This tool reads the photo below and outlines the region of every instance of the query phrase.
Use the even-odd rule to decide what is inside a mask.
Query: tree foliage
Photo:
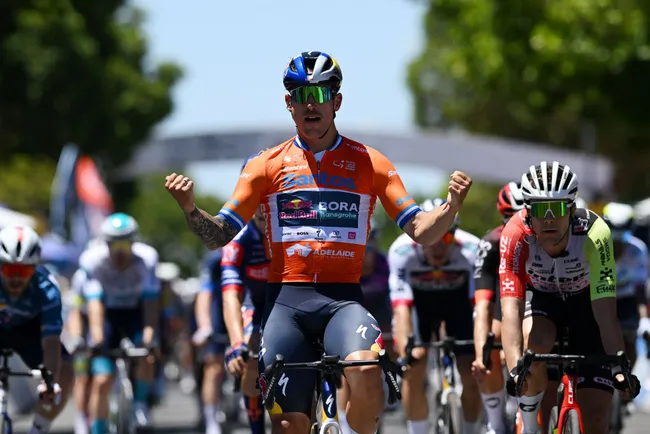
[[[501,221],[501,217],[497,210],[495,205],[498,191],[502,186],[483,183],[474,182],[459,214],[460,222],[460,228],[475,235],[480,238],[488,231],[498,225]],[[381,230],[379,244],[383,251],[387,251],[396,238],[404,232],[391,220],[382,207],[378,205],[373,216],[373,220],[376,221]],[[445,185],[440,191],[438,197],[447,198],[447,186]],[[419,205],[427,198],[423,196],[418,196],[414,198]]]
[[[23,154],[18,154],[0,162],[0,173],[2,173],[2,188],[0,188],[0,201],[11,209],[33,215],[43,216],[49,208],[50,195],[52,183],[56,168],[55,163],[45,158],[33,158]]]
[[[647,117],[650,110],[650,2],[639,0],[618,1],[608,0],[431,0],[425,20],[426,45],[421,55],[410,65],[409,84],[415,99],[417,123],[422,126],[445,125],[461,125],[471,131],[545,142],[568,148],[577,148],[585,132],[592,128],[596,131],[596,150],[613,158],[619,169],[617,187],[627,198],[637,198],[647,193],[650,180],[647,174],[650,132]]]
[[[487,232],[497,226],[502,221],[501,216],[497,211],[496,204],[497,194],[502,186],[491,184],[474,182],[467,196],[459,213],[460,224],[460,228],[480,238]],[[447,192],[447,187],[440,192],[446,197]]]
[[[9,0],[0,2],[0,148],[4,155],[21,152],[57,158],[61,148],[66,142],[75,142],[85,153],[102,157],[107,165],[123,163],[137,144],[146,138],[152,127],[168,115],[172,109],[170,90],[180,77],[180,69],[171,62],[148,67],[146,60],[147,43],[141,29],[143,14],[123,0],[84,1],[80,0]]]
[[[137,192],[129,211],[138,222],[142,239],[157,249],[162,261],[170,261],[179,264],[186,276],[196,275],[201,259],[207,251],[199,239],[190,230],[182,212],[174,200],[164,188],[165,175],[161,174],[141,178],[137,184]],[[195,201],[204,209],[216,214],[224,202],[210,196],[198,196]]]

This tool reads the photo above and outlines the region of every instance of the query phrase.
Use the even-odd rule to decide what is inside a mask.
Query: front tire
[[[622,408],[622,404],[619,393],[616,389],[613,395],[610,409],[609,424],[609,434],[618,434],[622,432],[623,426]]]
[[[463,425],[463,418],[462,405],[460,399],[458,395],[454,393],[450,393],[447,398],[447,404],[445,410],[447,414],[446,415],[445,422],[448,427],[448,432],[451,434],[462,434]]]
[[[569,410],[565,417],[564,423],[563,430],[562,434],[583,434],[580,428],[580,416],[576,410]]]

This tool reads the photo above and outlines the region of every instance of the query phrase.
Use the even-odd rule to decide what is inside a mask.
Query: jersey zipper
[[[563,301],[566,300],[566,295],[563,291],[561,287],[557,266],[556,258],[552,258],[553,262],[553,269],[555,280],[555,284],[557,285],[558,291]]]
[[[321,233],[322,233],[321,229],[320,214],[319,205],[322,199],[320,186],[318,186],[321,182],[321,174],[320,165],[321,161],[318,159],[316,159],[317,171],[317,176],[318,184],[317,182],[318,195],[318,201],[316,206],[317,218],[317,224],[316,231],[318,239],[317,240],[319,248],[318,250],[322,249]],[[315,267],[314,277],[313,281],[317,284],[318,273],[318,269],[319,268]],[[314,263],[316,263],[318,257],[314,251]]]

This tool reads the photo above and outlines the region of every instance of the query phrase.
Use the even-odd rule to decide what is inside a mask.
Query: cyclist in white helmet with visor
[[[521,380],[517,377],[517,363],[526,348],[538,353],[550,353],[554,346],[558,331],[566,330],[569,340],[568,353],[585,355],[614,354],[624,349],[622,334],[616,315],[616,278],[611,233],[605,222],[593,212],[576,208],[574,203],[578,192],[578,177],[568,166],[555,162],[544,162],[530,168],[522,175],[521,182],[525,208],[510,219],[502,233],[500,241],[500,283],[502,314],[502,342],[510,374],[507,385],[510,393],[515,394],[514,384]],[[619,376],[614,380],[610,368],[591,365],[580,365],[578,374],[585,379],[577,386],[584,391],[578,395],[580,408],[590,416],[583,419],[585,432],[593,434],[607,433],[607,416],[614,387],[625,389],[627,383]],[[546,388],[547,372],[543,363],[535,363],[530,370],[530,375],[526,377],[518,400],[523,420],[523,433],[530,434],[541,432],[536,418]],[[639,393],[639,380],[628,372],[634,390],[629,392],[632,397]],[[542,420],[547,421],[549,415],[543,415]]]

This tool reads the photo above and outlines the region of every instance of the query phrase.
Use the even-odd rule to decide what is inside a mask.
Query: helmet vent
[[[27,257],[32,257],[36,255],[40,255],[40,251],[41,249],[39,244],[35,244],[32,248]]]

